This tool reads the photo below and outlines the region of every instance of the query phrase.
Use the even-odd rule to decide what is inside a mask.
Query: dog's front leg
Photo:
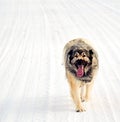
[[[80,92],[80,88],[74,84],[74,85],[71,86],[71,95],[76,107],[76,112],[81,112],[85,111],[85,110],[81,104],[83,103],[81,103]]]
[[[85,101],[89,101],[90,100],[91,90],[92,92],[93,83],[89,84],[86,85],[86,90]]]

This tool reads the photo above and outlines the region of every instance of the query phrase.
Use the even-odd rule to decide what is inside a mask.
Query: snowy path
[[[119,57],[120,49],[120,2],[117,0],[97,0],[58,0],[1,0],[0,3],[0,122],[71,122],[120,122],[120,80],[119,76],[120,70],[120,55]],[[83,37],[89,39],[96,47],[99,55],[100,65],[98,76],[97,76],[92,94],[92,100],[88,103],[84,103],[87,109],[87,111],[83,113],[77,113],[74,111],[74,107],[70,97],[68,84],[65,77],[64,68],[62,65],[62,53],[64,45],[70,40],[79,37]]]

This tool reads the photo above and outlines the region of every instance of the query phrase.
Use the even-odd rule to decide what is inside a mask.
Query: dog
[[[88,101],[90,99],[90,95],[91,91],[94,81],[95,76],[99,66],[98,63],[98,55],[95,49],[91,46],[87,40],[82,38],[78,38],[70,41],[65,45],[64,50],[64,62],[66,75],[68,82],[70,86],[70,89],[71,95],[76,107],[76,112],[81,112],[86,111],[82,105],[83,100],[84,101]],[[82,93],[82,89],[83,89],[85,93]]]

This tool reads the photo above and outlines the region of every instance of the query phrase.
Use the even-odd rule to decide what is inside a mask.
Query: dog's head
[[[92,49],[88,49],[80,48],[76,46],[73,46],[68,53],[67,60],[68,62],[67,63],[70,70],[75,73],[75,75],[79,78],[81,78],[85,76],[89,75],[91,68],[93,56],[93,51]]]

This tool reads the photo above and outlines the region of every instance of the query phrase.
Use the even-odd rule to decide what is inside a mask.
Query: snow
[[[0,122],[71,122],[102,122],[100,121],[109,122],[120,122],[120,80],[119,76],[120,68],[119,64],[120,60],[119,51],[120,53],[120,43],[119,45],[120,37],[120,0],[91,0],[58,0],[8,0],[1,0],[0,3]],[[88,111],[81,113],[77,113],[75,112],[73,103],[70,96],[68,83],[65,77],[65,73],[63,63],[63,47],[68,41],[80,37],[89,39],[94,45],[98,51],[100,67],[97,75],[92,93],[92,98],[90,102],[83,104]]]

